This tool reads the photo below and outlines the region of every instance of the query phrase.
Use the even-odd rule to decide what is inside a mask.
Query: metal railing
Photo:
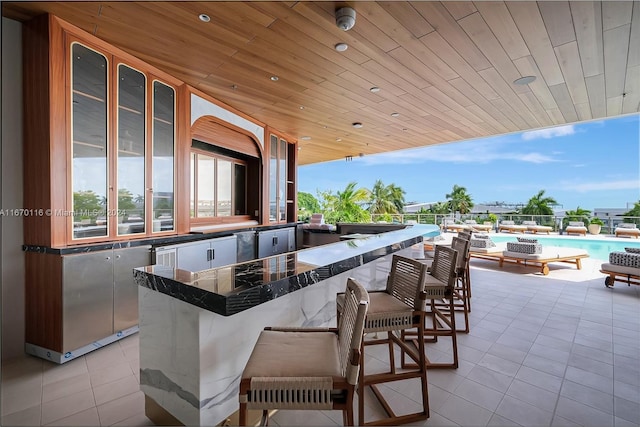
[[[465,220],[474,220],[479,224],[490,222],[493,226],[493,230],[496,232],[501,221],[508,220],[514,221],[515,224],[520,224],[524,221],[536,221],[537,225],[547,226],[551,226],[553,231],[561,234],[570,221],[582,221],[587,228],[592,217],[579,216],[534,215],[512,214],[496,214],[492,217],[487,214],[422,214],[406,213],[404,214],[372,214],[371,217],[373,222],[430,224],[441,225],[447,220],[460,224],[464,224]],[[640,217],[625,217],[613,217],[603,218],[597,217],[605,223],[601,228],[600,234],[613,234],[616,227],[623,222],[628,223],[636,223],[640,229]]]

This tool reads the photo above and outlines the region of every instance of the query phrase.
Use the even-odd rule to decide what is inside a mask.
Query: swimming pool
[[[571,236],[563,237],[547,236],[521,235],[521,237],[533,238],[537,239],[543,245],[565,247],[583,249],[587,251],[592,258],[608,261],[610,252],[617,251],[624,251],[626,247],[640,248],[640,242],[637,238],[632,240],[628,239],[623,240],[619,238],[613,239],[591,238],[593,239]],[[517,242],[516,235],[497,235],[491,234],[491,239],[495,242]]]

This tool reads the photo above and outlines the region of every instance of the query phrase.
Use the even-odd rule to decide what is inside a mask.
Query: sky
[[[405,190],[405,202],[427,203],[446,200],[454,185],[464,186],[475,204],[499,202],[524,204],[540,190],[545,190],[545,195],[552,197],[561,205],[556,210],[572,210],[580,207],[592,211],[596,208],[631,208],[640,198],[640,114],[635,114],[610,119],[600,120],[419,148],[353,158],[350,162],[343,160],[300,166],[298,170],[298,191],[307,192],[318,198],[318,191],[342,191],[349,182],[356,182],[358,187],[372,188],[376,180],[380,179],[385,185],[394,184]]]

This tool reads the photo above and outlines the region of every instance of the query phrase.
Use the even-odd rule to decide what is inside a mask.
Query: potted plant
[[[590,223],[588,227],[590,234],[592,234],[596,235],[600,234],[602,225],[604,225],[603,221],[599,218],[597,217],[593,217],[590,221]]]

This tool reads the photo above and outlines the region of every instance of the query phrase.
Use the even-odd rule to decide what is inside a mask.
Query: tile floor
[[[428,374],[431,417],[418,425],[439,426],[521,425],[526,426],[640,426],[640,287],[618,284],[612,289],[605,288],[602,274],[598,272],[600,262],[589,259],[583,263],[583,271],[562,264],[552,265],[548,277],[517,266],[499,267],[491,261],[472,260],[472,276],[473,296],[471,333],[459,335],[460,367],[456,370],[430,370]],[[138,336],[133,336],[61,366],[27,356],[2,364],[1,425],[81,425],[85,426],[114,425],[140,426],[152,424],[144,415],[143,395],[139,390]],[[340,412],[308,411],[281,411],[272,418],[271,425],[341,425]],[[397,412],[417,410],[419,398],[417,381],[408,380],[381,386]],[[446,360],[450,355],[450,340],[440,339],[438,343],[427,345],[430,360]],[[383,368],[384,347],[367,349],[367,369]],[[376,416],[381,410],[367,398],[367,417]]]

